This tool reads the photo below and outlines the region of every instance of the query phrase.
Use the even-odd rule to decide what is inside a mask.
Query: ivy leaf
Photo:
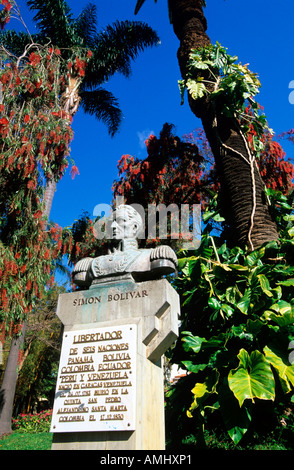
[[[231,286],[226,289],[225,297],[227,301],[228,302],[234,305],[238,302],[236,302],[237,296],[240,297],[240,296],[237,286]]]
[[[261,352],[257,351],[253,351],[250,356],[246,350],[241,349],[237,357],[239,358],[239,365],[237,369],[229,371],[228,382],[230,388],[239,402],[240,408],[246,399],[251,399],[253,403],[255,398],[267,400],[274,400],[275,396],[275,380],[269,363]]]
[[[273,311],[267,310],[264,312],[263,317],[264,318],[269,321],[273,321],[273,322],[281,327],[283,327],[294,324],[294,312],[291,312],[293,311],[286,309],[283,314],[275,313]]]

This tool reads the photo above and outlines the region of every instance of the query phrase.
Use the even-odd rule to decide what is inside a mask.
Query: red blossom
[[[77,174],[78,175],[80,174],[78,169],[77,166],[74,165],[71,170],[70,173],[73,180]]]

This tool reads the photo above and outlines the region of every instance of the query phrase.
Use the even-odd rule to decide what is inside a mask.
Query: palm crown
[[[97,29],[97,16],[96,5],[89,3],[85,6],[78,17],[74,19],[69,6],[65,0],[27,0],[27,4],[31,10],[35,12],[34,20],[37,26],[38,33],[31,36],[25,32],[18,33],[8,30],[1,33],[1,43],[17,56],[23,52],[25,46],[32,41],[41,44],[51,43],[59,48],[63,57],[67,58],[75,50],[83,48],[90,49],[93,55],[87,66],[85,77],[79,89],[80,104],[84,111],[102,121],[107,125],[110,134],[114,135],[118,129],[122,118],[122,114],[116,97],[102,86],[107,80],[117,72],[129,77],[131,70],[131,62],[143,49],[160,43],[157,34],[145,23],[134,21],[117,21],[99,33]]]

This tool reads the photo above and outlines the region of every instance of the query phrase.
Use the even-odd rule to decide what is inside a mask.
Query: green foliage
[[[32,433],[49,432],[51,423],[52,410],[47,410],[39,413],[29,414],[20,414],[17,418],[13,420],[12,428],[14,432],[25,433]]]
[[[181,297],[181,330],[180,337],[172,353],[172,361],[187,369],[193,400],[190,406],[186,405],[186,415],[205,425],[211,413],[220,413],[226,429],[234,443],[238,444],[249,428],[260,402],[267,401],[277,403],[291,404],[293,400],[294,382],[294,364],[290,363],[289,348],[294,336],[294,307],[293,294],[294,274],[293,251],[294,244],[291,202],[293,195],[288,196],[284,202],[287,206],[282,209],[278,202],[281,195],[277,194],[275,205],[280,211],[280,223],[284,225],[283,233],[287,238],[281,238],[280,243],[274,242],[269,243],[252,252],[236,247],[230,248],[218,238],[213,239],[208,232],[204,231],[201,245],[193,256],[179,258],[180,275],[174,284]],[[212,210],[211,216],[216,215]]]
[[[214,45],[210,45],[202,48],[192,50],[189,58],[187,75],[184,79],[179,81],[179,86],[183,103],[186,88],[193,99],[197,100],[209,95],[209,99],[214,103],[221,107],[221,112],[230,117],[235,117],[240,121],[242,130],[245,135],[253,128],[256,134],[254,142],[255,150],[259,151],[263,150],[262,137],[265,131],[271,131],[268,127],[265,115],[260,112],[260,105],[252,98],[259,93],[260,83],[256,73],[249,70],[247,64],[236,63],[238,56],[232,56],[227,53],[227,49],[218,44]],[[248,104],[250,105],[251,116],[245,110]]]
[[[97,9],[95,4],[89,3],[84,7],[79,15],[75,18],[68,3],[64,0],[28,0],[28,6],[35,14],[34,18],[37,28],[38,34],[31,36],[35,42],[45,44],[49,41],[60,49],[63,58],[68,60],[70,52],[74,50],[79,51],[87,48],[91,49],[92,58],[89,64],[82,84],[79,89],[79,95],[81,99],[81,106],[85,112],[95,117],[106,125],[111,136],[117,132],[123,117],[118,101],[111,92],[105,89],[103,85],[117,72],[129,77],[131,73],[131,62],[147,47],[156,45],[160,42],[157,34],[146,23],[135,21],[116,21],[113,25],[108,25],[100,32],[97,28]],[[9,31],[1,36],[5,46],[11,49],[18,45],[21,38],[16,38],[16,41],[9,41]]]
[[[24,361],[19,360],[19,371],[14,403],[14,413],[34,411],[40,411],[39,406],[46,402],[46,408],[53,406],[61,344],[61,337],[62,325],[56,314],[56,310],[58,295],[66,292],[65,288],[54,284],[53,288],[46,292],[44,299],[38,301],[36,307],[29,315],[27,320],[26,333],[24,345]]]
[[[4,435],[0,440],[0,450],[51,450],[53,434],[46,432],[36,433],[32,434],[24,433],[13,433],[9,435]]]

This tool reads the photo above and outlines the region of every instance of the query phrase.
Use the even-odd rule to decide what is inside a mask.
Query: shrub
[[[14,432],[26,433],[45,432],[49,432],[50,428],[52,414],[52,410],[47,410],[39,413],[19,414],[16,419],[12,419],[12,428]]]
[[[294,302],[293,297],[294,275],[294,231],[293,222],[294,192],[287,198],[277,194],[280,213],[276,218],[281,227],[279,243],[274,241],[266,244],[253,251],[237,247],[230,248],[221,237],[212,237],[208,230],[203,233],[200,247],[193,256],[179,258],[179,277],[173,282],[181,298],[181,320],[180,335],[169,360],[187,370],[187,376],[177,382],[166,394],[167,422],[171,422],[173,435],[167,437],[172,440],[181,433],[183,438],[197,434],[198,445],[205,445],[203,430],[215,429],[216,423],[221,423],[222,429],[227,431],[236,447],[242,439],[242,445],[256,433],[263,436],[279,428],[281,436],[293,435],[293,423],[282,417],[292,413],[294,402],[294,363],[291,349],[294,342]]]

